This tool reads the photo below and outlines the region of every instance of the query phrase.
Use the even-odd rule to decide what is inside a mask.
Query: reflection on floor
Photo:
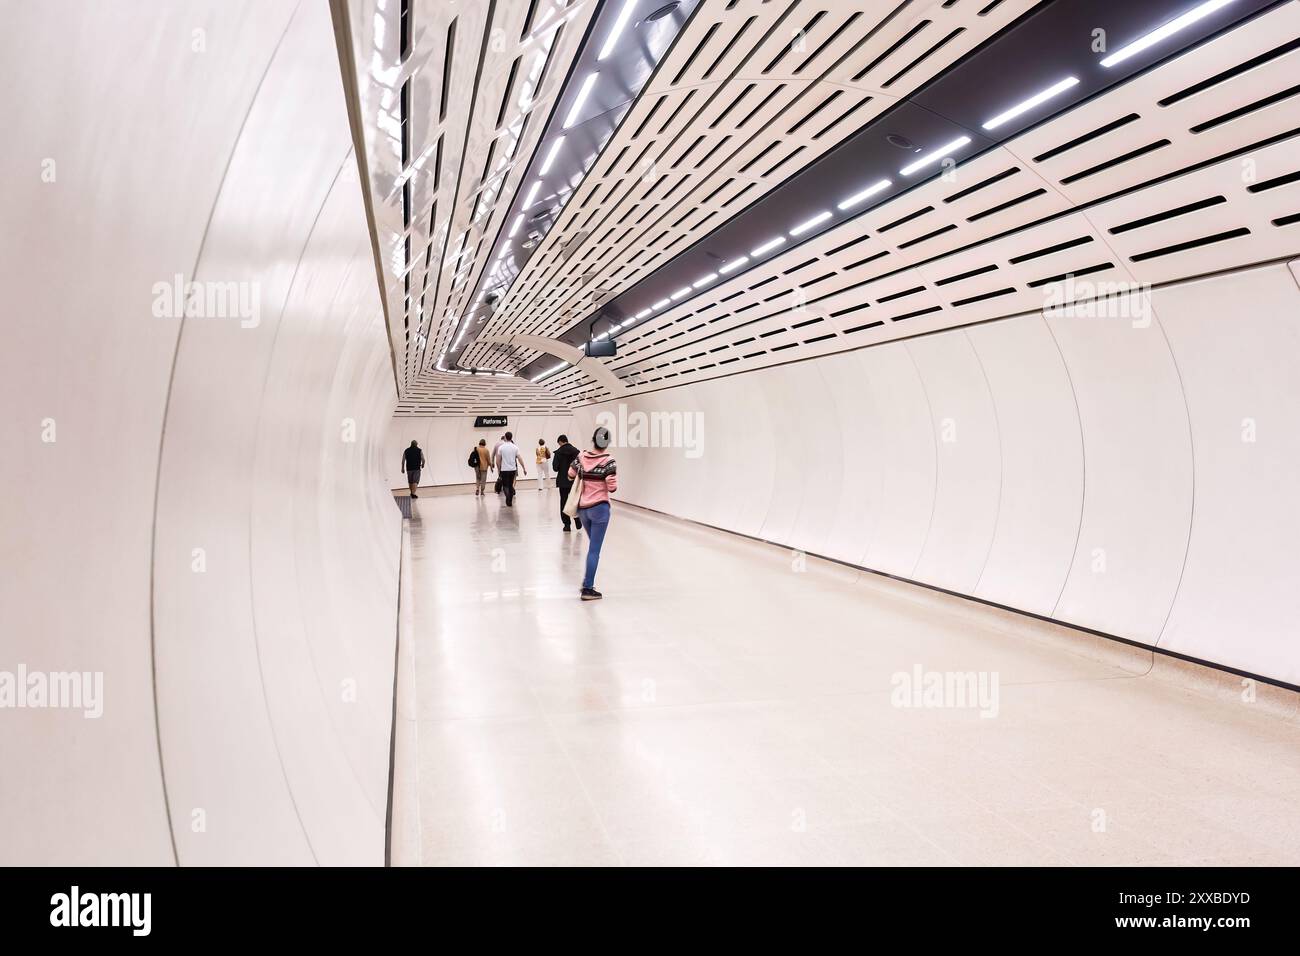
[[[1116,663],[1073,653],[1059,635],[1046,640],[991,623],[985,608],[825,563],[625,506],[615,507],[597,583],[607,599],[583,604],[577,598],[586,537],[560,533],[556,492],[526,488],[512,510],[496,495],[432,497],[415,502],[405,608],[411,636],[402,662],[408,687],[399,714],[394,861],[432,864],[1294,864],[1299,863],[1300,727],[1243,703],[1226,702],[1143,674],[1150,662]]]

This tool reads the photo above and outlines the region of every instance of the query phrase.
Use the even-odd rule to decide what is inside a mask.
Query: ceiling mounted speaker
[[[899,134],[890,133],[884,138],[891,146],[911,152],[918,152],[922,148],[915,144],[909,139]]]
[[[673,0],[675,1],[664,5],[647,14],[643,22],[653,22],[663,18],[676,11],[680,4],[679,0]]]

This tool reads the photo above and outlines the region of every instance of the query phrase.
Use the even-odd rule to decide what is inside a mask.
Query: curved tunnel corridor
[[[456,865],[1296,865],[1300,800],[1297,469],[1300,465],[1300,171],[1296,158],[1300,5],[1249,0],[1218,2],[651,0],[209,0],[121,5],[79,0],[55,18],[37,4],[4,3],[3,322],[0,435],[0,752],[0,864],[45,866]],[[562,434],[584,450],[603,426],[618,475],[595,601],[578,601],[590,529],[560,530],[569,472],[553,470]],[[522,462],[513,508],[497,490],[507,430]],[[490,465],[481,497],[470,462],[481,439]]]

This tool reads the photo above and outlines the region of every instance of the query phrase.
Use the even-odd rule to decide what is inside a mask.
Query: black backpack
[[[469,467],[477,469],[479,466],[479,457],[477,448],[472,449],[469,457],[467,463]]]

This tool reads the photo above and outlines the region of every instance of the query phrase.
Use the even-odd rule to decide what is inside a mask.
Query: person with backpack
[[[418,442],[413,440],[410,445],[403,453],[402,467],[406,474],[408,479],[410,498],[418,498],[417,489],[421,474],[421,470],[425,465],[425,458],[423,452],[418,446]]]
[[[487,448],[485,439],[480,439],[477,446],[472,448],[467,462],[468,466],[474,469],[476,482],[475,496],[485,496],[485,488],[486,476],[493,465]]]
[[[537,447],[535,449],[535,462],[538,473],[538,488],[539,492],[546,489],[551,453],[543,438],[539,438]]]
[[[557,448],[552,456],[551,463],[559,496],[559,505],[564,533],[570,533],[572,519],[565,510],[566,501],[574,481],[569,476],[569,469],[579,454],[579,449],[570,443],[566,435],[561,434],[557,439]],[[581,520],[577,518],[578,528],[581,529]]]
[[[570,478],[580,483],[576,513],[587,533],[589,542],[584,575],[580,595],[582,601],[599,600],[604,596],[593,587],[611,511],[609,494],[618,490],[616,463],[607,450],[611,442],[610,430],[602,426],[594,431],[591,449],[582,452],[568,470]],[[574,510],[566,507],[566,514]]]

